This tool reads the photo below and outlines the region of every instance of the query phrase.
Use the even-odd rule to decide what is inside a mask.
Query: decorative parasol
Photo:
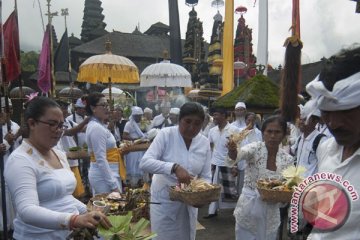
[[[125,95],[125,92],[119,88],[113,87],[112,86],[110,91],[110,88],[105,88],[101,93],[105,95],[105,96],[109,98],[109,94],[110,92],[112,93],[112,97],[117,98],[123,96],[121,95]]]
[[[110,99],[112,99],[111,84],[114,83],[139,83],[139,76],[138,69],[134,63],[126,57],[115,55],[111,53],[111,42],[107,40],[106,45],[106,53],[101,55],[96,55],[89,58],[83,62],[80,66],[77,81],[81,82],[85,82],[94,84],[98,82],[103,83],[108,83],[110,88],[109,95]],[[112,100],[110,105],[112,109],[113,107]]]
[[[191,75],[185,68],[179,65],[171,63],[169,60],[165,60],[159,63],[153,64],[145,68],[141,74],[140,79],[140,86],[143,87],[192,87]]]
[[[83,94],[83,91],[76,87],[72,86],[68,87],[66,87],[61,90],[58,95],[60,99],[61,98],[72,99],[76,99],[80,98]]]
[[[100,93],[107,95],[108,95],[110,91],[112,92],[113,95],[119,95],[124,94],[124,91],[119,88],[115,87],[111,87],[111,90],[110,89],[110,88],[106,88]]]
[[[35,93],[35,90],[29,87],[24,86],[23,85],[21,90],[20,91],[20,87],[16,87],[12,89],[9,93],[9,97],[12,99],[23,99],[23,100],[27,99],[26,96],[27,95],[31,95],[29,94]]]

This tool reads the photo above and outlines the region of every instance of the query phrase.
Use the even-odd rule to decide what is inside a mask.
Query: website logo
[[[351,206],[351,201],[355,201],[359,199],[359,195],[349,181],[341,179],[343,177],[333,173],[318,173],[303,180],[295,189],[292,197],[290,211],[291,211],[290,228],[290,232],[293,233],[297,232],[306,223],[310,223],[313,227],[315,229],[322,231],[333,231],[341,227],[346,221],[349,215]]]

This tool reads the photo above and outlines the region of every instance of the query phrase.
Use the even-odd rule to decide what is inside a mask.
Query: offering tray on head
[[[271,202],[275,203],[278,202],[289,203],[291,200],[293,192],[291,188],[289,188],[286,184],[286,180],[267,178],[269,179],[259,179],[257,182],[257,189],[259,193],[262,200],[266,202]]]
[[[192,180],[190,184],[186,186],[185,185],[175,186],[170,187],[169,192],[169,196],[172,201],[180,201],[193,206],[202,206],[218,200],[220,199],[221,186],[216,184],[210,184],[201,179]]]

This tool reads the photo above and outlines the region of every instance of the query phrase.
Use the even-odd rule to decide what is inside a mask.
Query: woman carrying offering
[[[104,95],[100,93],[92,93],[88,95],[86,103],[86,108],[87,113],[91,118],[86,130],[86,141],[88,145],[88,151],[90,154],[90,159],[91,161],[89,173],[89,181],[93,190],[93,194],[97,194],[113,192],[121,192],[122,186],[121,180],[126,180],[126,173],[124,163],[117,148],[116,141],[113,135],[107,127],[106,124],[109,120],[109,106]]]
[[[36,97],[29,103],[24,115],[28,131],[28,138],[24,139],[22,143],[10,156],[6,165],[5,178],[11,194],[16,211],[16,216],[14,222],[14,239],[40,240],[45,239],[65,239],[73,228],[95,228],[100,222],[107,228],[112,226],[105,215],[100,212],[87,212],[86,206],[72,196],[74,190],[76,185],[76,179],[71,171],[64,153],[54,148],[65,130],[63,114],[58,104],[49,98],[43,97]]]
[[[278,146],[286,135],[287,123],[279,116],[272,116],[265,120],[262,126],[263,142],[257,142],[251,143],[243,147],[230,140],[228,145],[229,151],[229,160],[228,164],[233,166],[239,161],[243,159],[247,162],[245,170],[245,177],[243,190],[236,207],[234,213],[236,220],[235,234],[237,240],[275,240],[277,236],[277,231],[280,224],[279,204],[270,203],[262,201],[256,188],[256,183],[259,178],[276,178],[281,176],[281,172],[293,162],[293,158]]]
[[[172,239],[191,240],[195,239],[197,215],[197,209],[184,203],[176,201],[169,200],[169,188],[179,183],[189,184],[192,177],[203,178],[210,182],[211,176],[210,165],[211,155],[209,141],[200,132],[205,116],[202,106],[198,103],[190,102],[185,104],[180,108],[179,121],[179,125],[162,129],[158,134],[143,157],[140,163],[140,168],[145,171],[153,174],[151,189],[151,201],[161,203],[159,204],[150,204],[151,229],[159,236],[155,240],[167,240]]]

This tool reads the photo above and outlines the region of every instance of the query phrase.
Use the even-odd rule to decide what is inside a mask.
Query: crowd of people
[[[182,240],[195,239],[199,206],[190,206],[184,203],[169,200],[169,188],[179,183],[189,184],[192,179],[199,178],[222,186],[220,200],[209,205],[207,219],[217,218],[220,209],[233,208],[236,222],[234,229],[237,240],[279,240],[281,222],[285,217],[280,214],[282,208],[287,216],[288,209],[286,203],[270,203],[262,200],[256,187],[257,180],[261,178],[279,178],[284,170],[290,166],[305,167],[304,179],[319,172],[335,173],[350,182],[357,194],[360,190],[358,169],[360,148],[360,103],[358,95],[360,90],[360,47],[354,47],[343,51],[325,61],[322,72],[305,87],[311,99],[299,107],[299,114],[297,123],[288,123],[278,114],[261,115],[248,111],[245,102],[238,102],[232,112],[222,108],[207,108],[195,102],[187,102],[179,108],[172,107],[169,101],[162,101],[158,115],[154,114],[155,109],[133,106],[129,117],[125,118],[123,109],[116,105],[111,112],[105,94],[91,93],[75,102],[73,111],[69,113],[69,103],[44,97],[36,97],[27,103],[24,115],[25,126],[21,127],[10,119],[11,111],[2,109],[0,116],[3,137],[0,149],[5,165],[5,171],[7,206],[8,228],[14,230],[13,239],[65,239],[74,228],[94,228],[99,224],[110,229],[111,223],[101,211],[88,211],[85,204],[80,201],[87,194],[93,195],[114,192],[124,192],[126,187],[140,187],[145,183],[150,184],[151,202],[162,203],[150,205],[151,228],[157,235],[157,240],[177,238]],[[342,225],[332,231],[324,232],[305,223],[299,231],[299,235],[315,239],[358,239],[359,231],[357,220],[360,216],[360,201],[352,201],[349,216]],[[122,154],[119,148],[123,141],[148,140],[150,137],[152,141],[147,151],[139,151]],[[90,157],[74,159],[67,155],[73,147],[85,148]],[[246,132],[246,136],[238,142],[232,140],[232,136]],[[5,101],[12,101],[2,98],[1,108],[5,107]]]

